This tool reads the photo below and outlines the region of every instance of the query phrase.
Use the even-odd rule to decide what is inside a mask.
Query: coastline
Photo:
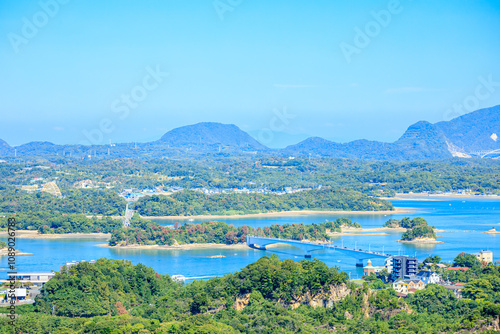
[[[402,208],[395,208],[395,210],[369,211],[343,211],[339,210],[327,211],[329,210],[321,211],[308,210],[294,211],[271,212],[254,214],[230,215],[207,215],[185,216],[141,216],[141,218],[148,219],[177,219],[181,220],[194,219],[200,219],[239,218],[250,218],[273,217],[305,216],[312,215],[329,215],[333,214],[338,215],[338,214],[353,215],[388,215],[404,213],[412,213],[416,211]]]
[[[397,242],[407,244],[437,244],[444,243],[444,242],[436,240],[437,239],[427,238],[417,238],[413,240],[398,240],[394,241]]]
[[[385,232],[404,233],[408,229],[399,227],[395,228],[386,227],[370,228],[359,228],[347,227],[341,229],[341,232],[327,232],[328,235],[333,237],[337,236],[360,235],[370,235],[374,236],[381,235],[389,235]],[[433,232],[440,233],[455,233],[460,232],[475,233],[475,230],[468,230],[464,231],[454,230],[456,231],[439,229],[435,228]],[[500,232],[494,232],[488,231],[483,233],[496,234],[500,234]],[[435,243],[443,243],[439,241]]]
[[[228,244],[205,243],[200,244],[189,244],[168,246],[152,245],[141,245],[133,244],[135,245],[117,246],[110,246],[107,244],[97,244],[93,246],[99,247],[103,247],[113,249],[131,249],[146,250],[150,249],[169,250],[183,250],[206,249],[245,249],[249,248],[246,243],[242,243],[227,245]]]
[[[33,255],[33,253],[26,253],[19,250],[15,250],[15,255],[13,256],[18,256]],[[7,247],[4,249],[0,249],[0,257],[3,256],[9,256],[8,253],[8,249]]]
[[[96,239],[109,239],[111,236],[111,234],[105,233],[78,233],[56,234],[39,234],[38,231],[16,230],[16,238],[33,239],[81,239],[85,238]],[[0,237],[8,237],[8,232],[0,232]]]
[[[328,235],[333,237],[337,236],[360,235],[367,235],[376,236],[387,235],[389,234],[384,232],[394,232],[398,233],[402,232],[406,232],[406,228],[390,228],[386,227],[370,228],[359,228],[348,227],[341,228],[341,232],[327,232]]]
[[[455,193],[445,194],[430,194],[416,193],[410,194],[398,193],[393,197],[384,197],[380,198],[388,201],[395,200],[403,200],[426,201],[434,201],[450,199],[489,199],[500,200],[500,196],[494,195],[476,195],[468,194],[464,195]]]

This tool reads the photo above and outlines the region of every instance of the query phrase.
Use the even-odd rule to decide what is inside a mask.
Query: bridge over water
[[[322,250],[330,250],[340,252],[357,260],[356,266],[363,266],[363,260],[367,259],[382,258],[387,258],[393,255],[384,253],[352,248],[320,243],[311,242],[276,238],[253,236],[247,236],[247,245],[252,248],[263,250],[266,250],[266,245],[277,244],[285,244],[293,246],[303,250],[306,258],[311,258],[311,252]]]

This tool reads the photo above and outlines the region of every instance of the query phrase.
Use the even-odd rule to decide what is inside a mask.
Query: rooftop
[[[449,267],[445,270],[452,270],[457,271],[459,270],[466,271],[470,268],[464,267]]]
[[[437,273],[435,273],[431,271],[419,271],[417,274],[417,276],[424,277],[429,277]]]

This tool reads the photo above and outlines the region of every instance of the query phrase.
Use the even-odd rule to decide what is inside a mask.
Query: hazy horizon
[[[311,135],[342,143],[362,139],[392,142],[398,139],[410,125],[422,120],[436,123],[475,110],[500,104],[500,69],[498,65],[500,21],[500,3],[494,1],[425,3],[406,0],[357,3],[318,1],[311,3],[282,1],[194,1],[190,2],[154,1],[147,3],[109,1],[98,5],[75,0],[44,0],[40,1],[5,1],[0,4],[0,69],[3,74],[0,86],[1,113],[0,138],[12,146],[34,141],[48,141],[57,144],[90,143],[89,135],[95,144],[154,141],[173,128],[206,121],[234,124],[258,139],[261,133],[271,130],[274,136],[261,143],[273,148],[294,144]]]

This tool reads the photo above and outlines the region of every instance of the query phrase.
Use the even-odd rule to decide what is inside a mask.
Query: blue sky
[[[0,3],[0,137],[13,146],[40,139],[57,143],[96,143],[146,141],[155,140],[171,128],[203,121],[233,123],[271,147],[285,146],[310,136],[318,136],[340,142],[362,138],[385,141],[395,141],[409,125],[422,119],[436,123],[458,114],[451,111],[454,105],[463,106],[461,113],[474,109],[500,104],[500,1],[380,1],[210,0],[114,1],[52,0],[30,1],[5,0]]]

